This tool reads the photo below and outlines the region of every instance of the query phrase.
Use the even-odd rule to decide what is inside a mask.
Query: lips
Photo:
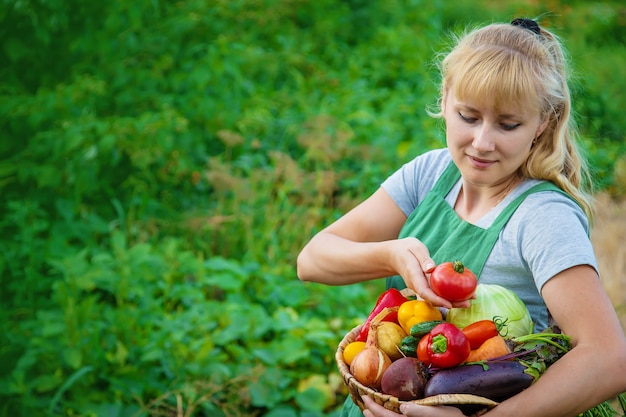
[[[478,168],[482,169],[487,168],[495,163],[497,161],[492,160],[484,159],[468,155],[468,157],[472,165]]]

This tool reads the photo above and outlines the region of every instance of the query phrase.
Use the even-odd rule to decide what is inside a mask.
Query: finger
[[[430,303],[435,306],[440,307],[451,308],[453,307],[452,303],[448,300],[437,295],[428,285],[425,281],[418,279],[414,281],[413,280],[406,282],[407,286],[413,290],[418,296],[420,298]]]
[[[455,308],[468,308],[472,305],[471,304],[469,300],[464,300],[466,301],[458,301],[452,302],[452,307]]]
[[[423,288],[418,290],[414,290],[420,297],[425,300],[438,307],[453,308],[469,308],[471,305],[470,300],[458,301],[451,301],[441,297],[436,294],[432,289],[428,288]]]
[[[365,409],[362,413],[367,417],[396,417],[400,415],[387,409],[382,406],[378,404],[370,397],[366,395],[362,397],[365,405]]]
[[[409,265],[407,269],[400,274],[403,278],[407,287],[413,291],[418,297],[418,298],[425,299],[433,296],[432,291],[429,286],[425,276],[417,265]]]
[[[428,288],[423,288],[415,292],[421,297],[421,298],[433,305],[437,307],[443,307],[449,309],[453,307],[453,304],[448,300],[439,296],[435,293],[434,293],[430,287],[426,287]]]
[[[424,274],[429,273],[436,267],[436,263],[434,261],[430,256],[429,250],[424,243],[419,240],[415,238],[405,238],[407,242],[410,242],[409,251],[418,262]]]
[[[411,252],[418,262],[424,274],[428,274],[434,270],[436,266],[436,264],[434,260],[428,256],[428,252],[426,248],[426,254],[418,253],[414,252],[416,251],[411,251]]]
[[[402,414],[408,417],[442,417],[446,416],[453,417],[463,417],[464,415],[458,408],[449,406],[432,406],[418,405],[410,402],[404,404],[400,406],[400,410]]]
[[[430,258],[427,259],[423,261],[420,261],[420,265],[422,266],[422,270],[427,274],[431,273],[435,268],[436,266],[435,261]]]
[[[435,306],[439,307],[452,308],[468,308],[472,305],[469,300],[461,301],[451,301],[441,297],[436,294],[433,290],[429,288],[419,289],[419,292],[414,290],[421,298],[429,302]]]

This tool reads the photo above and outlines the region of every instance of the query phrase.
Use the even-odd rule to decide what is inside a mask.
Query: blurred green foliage
[[[445,44],[448,31],[469,24],[537,15],[565,39],[572,57],[576,111],[599,189],[620,195],[626,186],[624,77],[626,8],[618,2],[568,2],[563,0],[503,2],[392,0],[218,0],[164,1],[8,0],[0,3],[0,288],[0,415],[117,416],[159,415],[309,417],[333,414],[346,392],[333,364],[334,350],[343,335],[366,315],[382,283],[333,288],[299,283],[294,273],[295,256],[311,235],[372,192],[383,179],[412,155],[443,144],[441,126],[426,115],[425,108],[436,101],[437,79],[431,59]]]

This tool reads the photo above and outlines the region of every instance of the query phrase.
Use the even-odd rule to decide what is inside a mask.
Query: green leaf
[[[285,405],[281,405],[274,408],[264,415],[264,417],[299,417],[299,413],[297,412],[295,408]]]
[[[327,404],[328,399],[326,393],[322,391],[315,388],[310,388],[298,393],[295,398],[296,401],[300,407],[304,410],[323,411]]]
[[[67,348],[62,350],[62,356],[65,363],[73,369],[76,369],[80,367],[82,362],[82,353],[80,349],[74,348]]]
[[[66,327],[64,322],[60,321],[58,322],[54,322],[46,321],[41,324],[41,336],[46,337],[54,336],[62,334],[66,331]]]
[[[33,379],[31,383],[32,386],[36,392],[42,393],[51,391],[61,385],[62,381],[60,375],[42,375]]]
[[[114,352],[109,351],[105,353],[105,357],[111,364],[121,366],[125,365],[129,353],[127,347],[120,340],[116,340],[115,344],[115,348]]]
[[[251,402],[254,407],[263,407],[272,408],[281,401],[282,397],[280,392],[275,389],[271,381],[266,380],[258,382],[249,383],[249,389],[251,397]]]
[[[65,392],[77,381],[81,378],[88,373],[92,371],[93,368],[90,366],[85,366],[72,374],[63,384],[57,391],[51,401],[48,408],[48,414],[52,413],[55,409],[58,403]]]
[[[158,360],[164,357],[164,354],[162,350],[157,348],[156,348],[148,350],[141,355],[140,360],[142,362],[150,362]]]
[[[310,346],[307,341],[300,338],[279,338],[270,345],[270,349],[281,353],[280,360],[276,363],[289,364],[293,364],[300,360],[307,358],[310,354]]]

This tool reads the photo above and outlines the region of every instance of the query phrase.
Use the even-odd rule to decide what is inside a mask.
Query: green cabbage
[[[487,284],[479,284],[476,289],[475,294],[476,298],[470,301],[470,308],[452,308],[447,312],[446,320],[460,328],[465,327],[473,322],[485,319],[492,319],[497,316],[507,320],[506,325],[506,337],[517,337],[533,333],[534,326],[529,311],[521,299],[512,291],[499,285]]]

